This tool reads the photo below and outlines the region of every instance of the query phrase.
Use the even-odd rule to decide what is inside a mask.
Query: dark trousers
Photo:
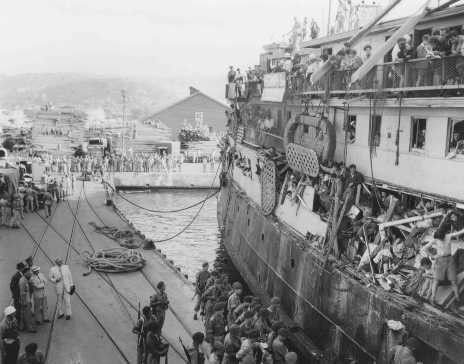
[[[20,344],[19,340],[16,340],[16,341],[10,344],[4,344],[4,354],[5,352],[3,359],[2,364],[17,364],[18,356],[19,356]]]
[[[16,310],[15,314],[18,325],[20,324],[21,320],[21,308],[19,296],[17,297],[13,297],[13,306],[14,306]]]

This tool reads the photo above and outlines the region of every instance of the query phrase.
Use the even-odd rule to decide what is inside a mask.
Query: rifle
[[[143,323],[142,325],[139,331],[138,330],[137,344],[137,348],[139,348],[142,339]],[[137,324],[139,324],[141,319],[141,306],[139,301],[138,304],[137,320]]]
[[[191,358],[187,348],[185,346],[180,336],[178,337],[180,338],[178,338],[182,347],[187,358],[187,362],[190,364],[191,362]]]

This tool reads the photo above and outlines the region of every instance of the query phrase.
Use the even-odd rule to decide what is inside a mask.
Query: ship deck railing
[[[358,83],[350,84],[352,76],[355,70],[334,70],[330,72],[314,85],[304,75],[290,76],[289,91],[294,94],[305,95],[328,95],[338,96],[348,94],[373,93],[380,92],[436,91],[440,93],[444,90],[455,90],[464,88],[464,56],[456,55],[443,57],[414,59],[404,62],[387,62],[374,66]]]
[[[237,81],[225,84],[225,98],[229,100],[235,100],[244,102],[254,97],[258,98],[261,97],[263,88],[263,80],[249,80],[245,81]]]

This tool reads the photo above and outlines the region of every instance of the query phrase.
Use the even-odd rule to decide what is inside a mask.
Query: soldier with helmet
[[[241,304],[241,298],[243,291],[243,287],[241,283],[239,282],[234,282],[232,286],[233,290],[233,292],[229,297],[227,302],[228,320],[229,325],[233,323],[234,323],[236,318],[234,314],[234,310]]]

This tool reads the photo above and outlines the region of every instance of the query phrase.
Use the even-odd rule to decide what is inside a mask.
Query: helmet
[[[7,306],[4,310],[4,315],[7,316],[14,314],[16,311],[15,307],[11,306]]]
[[[241,283],[239,282],[234,282],[232,286],[234,290],[235,289],[241,289],[243,288]]]

